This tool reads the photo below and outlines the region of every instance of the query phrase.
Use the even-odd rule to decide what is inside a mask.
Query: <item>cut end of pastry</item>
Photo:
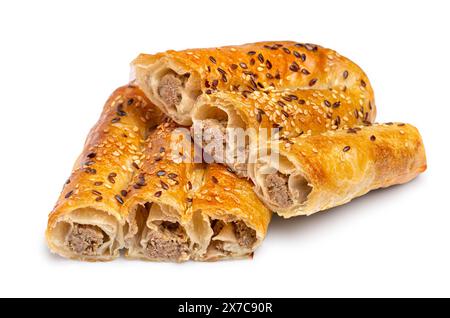
[[[119,250],[123,245],[121,228],[117,221],[114,217],[103,211],[90,208],[81,208],[68,213],[56,220],[54,225],[50,227],[47,233],[47,237],[48,243],[52,251],[65,257],[82,260],[95,261],[110,260],[118,256]]]
[[[171,65],[163,59],[162,59],[144,68],[135,67],[136,78],[139,85],[150,99],[154,103],[176,122],[182,125],[188,125],[192,124],[191,113],[193,107],[197,99],[201,94],[201,86],[198,74],[182,68],[176,65]]]
[[[191,241],[187,234],[185,229],[181,224],[178,215],[174,209],[166,205],[155,203],[137,204],[133,209],[128,219],[126,230],[125,240],[128,251],[128,256],[132,258],[138,258],[153,261],[171,261],[180,262],[188,260],[191,254]]]
[[[202,104],[194,109],[192,116],[194,124],[191,128],[191,133],[195,143],[201,143],[206,154],[212,158],[214,162],[226,164],[234,173],[240,177],[248,177],[247,165],[249,154],[249,149],[250,137],[246,135],[246,126],[244,121],[232,107],[217,107],[206,104]],[[227,133],[240,134],[245,135],[239,143],[236,138],[227,139]],[[221,144],[220,151],[213,145]]]
[[[251,176],[255,184],[255,191],[268,207],[278,213],[283,215],[283,212],[291,210],[294,207],[305,205],[309,196],[313,189],[305,176],[284,156],[278,154],[278,163],[271,162],[269,157],[259,158],[257,163],[253,165],[249,165],[252,171]]]
[[[222,219],[216,219],[212,218],[210,222],[210,226],[212,231],[212,235],[206,252],[202,259],[212,261],[220,259],[235,258],[241,258],[251,256],[253,252],[259,244],[260,240],[257,236],[256,231],[250,227],[242,220],[232,221],[226,221]]]

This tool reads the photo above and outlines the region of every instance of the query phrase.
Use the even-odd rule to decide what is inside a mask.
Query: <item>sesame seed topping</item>
[[[300,68],[298,64],[294,61],[290,66],[289,69],[293,72],[298,72]]]
[[[341,103],[342,102],[338,101],[334,103],[333,103],[332,107],[334,108],[338,108],[341,104]]]
[[[90,158],[91,159],[95,157],[96,155],[96,153],[95,152],[91,152],[87,154],[87,158]]]
[[[331,107],[331,103],[327,100],[324,100],[324,105],[327,107]]]
[[[133,98],[129,98],[131,99],[128,99],[127,104],[129,106],[133,104],[134,103],[134,99]]]
[[[241,68],[246,69],[248,68],[246,64],[247,63],[241,62],[240,61],[239,65]]]
[[[346,152],[350,150],[350,146],[346,146],[343,148],[343,152]]]
[[[215,176],[212,176],[211,179],[213,183],[218,184],[219,181],[218,180]]]
[[[67,199],[73,194],[73,190],[72,190],[68,192],[67,192],[65,196],[65,199]]]
[[[97,173],[96,169],[90,167],[86,167],[85,169],[84,167],[84,172],[88,173],[89,174],[95,174]]]
[[[264,63],[264,58],[262,54],[260,52],[258,55],[258,60],[262,63]]]
[[[102,193],[94,189],[91,191],[94,195],[101,196],[102,194]]]
[[[104,183],[101,181],[95,181],[94,184],[96,186],[100,186]]]
[[[255,60],[256,59],[252,58],[250,60],[250,65],[254,65],[255,64]]]
[[[370,138],[371,141],[375,141],[376,139],[376,138],[373,134]]]
[[[216,64],[216,60],[213,56],[209,56],[209,60],[214,64]]]
[[[160,182],[161,186],[164,190],[168,190],[169,188],[168,184],[167,184],[161,180]]]
[[[127,190],[121,190],[121,192],[120,192],[123,197],[126,197],[128,193]]]
[[[99,202],[100,201],[103,199],[102,196],[97,196],[95,199],[95,201]]]
[[[160,170],[155,174],[160,177],[166,175],[166,172],[164,170]]]
[[[132,165],[135,169],[139,169],[139,167],[137,163],[133,161],[132,164]]]
[[[115,199],[116,199],[118,203],[122,205],[124,203],[123,198],[119,195],[115,195]]]
[[[366,86],[366,82],[365,81],[361,79],[360,83],[361,81],[361,86],[365,88]]]
[[[311,73],[305,68],[304,67],[301,71],[302,74],[306,75],[310,75]]]
[[[238,65],[233,63],[233,64],[230,65],[231,70],[236,70],[238,67]]]
[[[156,197],[160,197],[162,195],[162,191],[158,191],[154,193],[155,198]]]
[[[313,86],[317,83],[317,79],[316,78],[312,79],[309,83],[309,86]]]
[[[272,63],[268,60],[266,60],[266,66],[268,70],[269,68],[269,71],[272,67]]]
[[[343,78],[346,79],[348,78],[349,74],[347,70],[346,69],[343,73]]]
[[[246,53],[251,56],[256,54],[256,52],[254,51],[250,51]]]
[[[283,50],[286,54],[290,54],[292,52],[287,48],[283,48]]]
[[[111,122],[112,123],[116,123],[120,121],[120,117],[116,117],[112,119]]]

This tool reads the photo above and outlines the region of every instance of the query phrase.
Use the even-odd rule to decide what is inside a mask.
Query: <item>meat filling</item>
[[[76,253],[82,255],[96,255],[98,249],[104,242],[106,235],[99,227],[92,225],[78,224],[74,224],[72,230],[67,238],[66,245]]]
[[[163,221],[159,226],[159,231],[151,231],[148,235],[148,242],[145,251],[146,255],[152,258],[159,259],[178,260],[189,252],[189,247],[186,234],[183,228],[177,223]]]
[[[181,102],[182,98],[182,90],[188,77],[189,77],[188,73],[184,75],[179,75],[173,72],[170,72],[163,76],[160,80],[158,88],[158,94],[166,104],[170,107],[176,108]]]
[[[238,242],[239,245],[248,248],[252,248],[252,247],[256,241],[256,231],[247,226],[244,222],[240,221],[234,223],[235,227],[234,225],[235,232]]]
[[[265,184],[270,200],[275,203],[280,207],[286,207],[290,206],[293,202],[288,187],[288,176],[284,175],[277,171],[276,173],[268,174],[265,179]]]

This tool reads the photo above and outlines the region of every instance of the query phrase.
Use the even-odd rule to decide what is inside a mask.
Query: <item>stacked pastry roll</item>
[[[365,73],[353,62],[334,51],[316,45],[292,42],[260,42],[243,45],[139,55],[132,63],[132,84],[117,89],[106,102],[101,117],[89,134],[84,149],[49,218],[46,236],[51,250],[65,257],[93,261],[114,259],[122,249],[126,257],[133,259],[180,262],[190,260],[203,261],[250,257],[265,238],[273,211],[286,218],[301,215],[307,215],[343,204],[372,190],[410,181],[426,169],[425,151],[419,131],[411,125],[402,123],[375,124],[376,110],[372,87]]]

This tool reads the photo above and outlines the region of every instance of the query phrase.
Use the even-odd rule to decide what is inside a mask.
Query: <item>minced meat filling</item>
[[[106,235],[98,226],[81,224],[74,224],[72,230],[67,239],[67,244],[75,253],[83,255],[96,255],[98,249],[104,242]]]
[[[184,86],[186,80],[188,76],[184,75],[179,75],[173,72],[171,72],[163,76],[160,80],[158,89],[158,93],[165,103],[169,106],[174,107],[178,106],[181,102],[182,98],[182,90]]]
[[[183,228],[177,223],[164,221],[159,224],[159,231],[150,231],[147,244],[145,251],[146,255],[152,258],[160,258],[172,260],[177,260],[189,252],[189,248],[186,234]]]
[[[247,226],[244,222],[240,221],[234,223],[234,227],[236,236],[238,241],[238,244],[247,248],[251,248],[256,241],[256,231]]]
[[[277,171],[276,173],[268,174],[265,179],[265,185],[267,189],[270,200],[276,204],[281,207],[286,207],[290,206],[293,202],[288,188],[288,176],[284,175]]]

